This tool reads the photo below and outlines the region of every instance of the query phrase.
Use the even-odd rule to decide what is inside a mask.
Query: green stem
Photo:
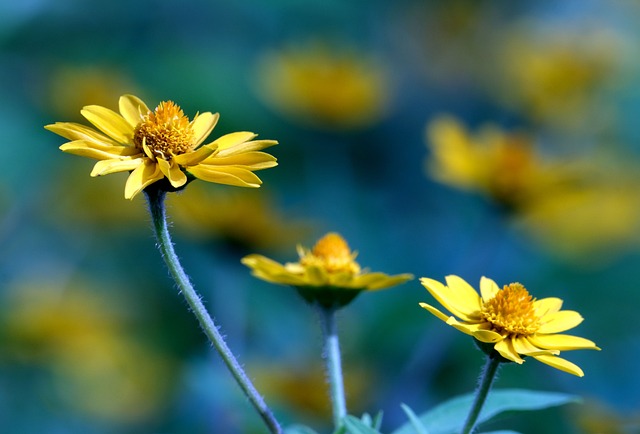
[[[225,364],[243,391],[264,421],[272,434],[281,434],[282,430],[279,424],[266,404],[251,382],[233,354],[230,350],[183,269],[175,252],[168,229],[164,201],[167,192],[152,186],[145,190],[160,252],[171,274],[203,330],[222,358]]]
[[[490,356],[487,356],[487,361],[480,375],[479,384],[473,404],[464,426],[462,430],[462,434],[469,434],[473,432],[478,417],[485,402],[494,380],[501,361],[499,356],[494,357]]]
[[[319,313],[324,343],[324,355],[328,379],[330,386],[330,393],[331,397],[334,423],[336,429],[340,426],[342,419],[347,415],[341,363],[341,357],[338,334],[337,335],[336,308],[329,308],[317,305],[317,309]]]

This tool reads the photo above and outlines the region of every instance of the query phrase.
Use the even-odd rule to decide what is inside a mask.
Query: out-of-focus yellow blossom
[[[319,43],[315,43],[266,54],[258,65],[258,82],[260,94],[267,103],[288,117],[316,127],[331,129],[349,129],[366,127],[378,121],[387,112],[390,96],[390,86],[386,71],[372,58],[358,52],[348,50],[343,47],[335,48]]]
[[[218,238],[236,245],[255,248],[278,248],[290,245],[310,230],[310,226],[300,222],[290,221],[278,211],[268,197],[253,190],[205,188],[201,185],[192,185],[180,195],[174,195],[169,199],[172,206],[173,216],[176,223],[175,229],[200,240]]]
[[[47,100],[47,104],[56,115],[72,119],[81,118],[77,108],[92,104],[100,105],[112,109],[116,109],[112,95],[120,95],[131,89],[136,88],[131,79],[125,75],[123,71],[109,66],[92,66],[62,65],[52,71],[49,80],[49,94]],[[68,91],[73,88],[73,92]]]
[[[401,274],[392,276],[379,272],[369,272],[362,270],[360,266],[355,260],[358,252],[352,252],[344,239],[338,233],[329,233],[316,242],[314,247],[310,250],[299,245],[297,249],[300,258],[299,262],[282,264],[260,255],[254,254],[244,257],[241,262],[252,269],[252,275],[269,282],[293,286],[310,303],[316,302],[324,306],[330,307],[341,306],[348,303],[363,290],[376,290],[383,289],[403,283],[413,278],[411,274]]]
[[[588,401],[584,405],[576,406],[572,412],[572,420],[574,420],[581,433],[588,434],[623,434],[636,433],[640,432],[640,415],[636,410],[635,415],[624,416],[604,405]]]
[[[584,373],[578,366],[558,356],[561,351],[583,349],[599,349],[592,341],[579,337],[560,333],[575,327],[584,320],[577,311],[560,310],[564,301],[554,297],[537,300],[519,283],[512,283],[501,288],[492,280],[482,276],[480,283],[480,294],[470,285],[460,277],[451,275],[446,277],[447,286],[430,278],[421,278],[421,283],[441,305],[453,315],[448,315],[426,303],[419,303],[422,307],[443,321],[466,334],[473,336],[478,342],[488,344],[504,358],[522,365],[525,356],[530,356],[541,362],[560,370],[582,377]]]
[[[277,165],[275,157],[260,150],[276,144],[273,140],[251,140],[257,136],[250,132],[238,132],[225,135],[208,144],[202,145],[217,123],[219,115],[208,112],[197,114],[191,122],[178,105],[171,101],[161,102],[154,111],[150,110],[143,101],[132,95],[123,95],[119,101],[120,114],[101,106],[93,105],[84,107],[80,113],[100,131],[76,123],[58,122],[44,127],[70,140],[59,148],[63,151],[99,160],[95,165],[91,175],[96,176],[120,172],[131,172],[125,186],[125,198],[131,199],[151,184],[166,179],[173,189],[184,187],[189,180],[189,176],[211,182],[246,187],[259,187],[262,181],[252,172]]]
[[[567,167],[547,163],[536,153],[532,139],[524,134],[506,132],[495,126],[486,125],[473,135],[458,120],[449,116],[442,116],[434,119],[427,126],[427,144],[432,154],[427,163],[427,170],[435,179],[443,183],[466,190],[481,192],[508,208],[518,207],[535,197],[546,193],[551,189],[568,178]]]
[[[504,74],[494,74],[496,93],[509,104],[530,115],[533,119],[558,126],[589,126],[585,122],[596,122],[610,117],[599,96],[619,78],[615,74],[622,55],[621,44],[615,34],[602,28],[556,27],[547,24],[525,21],[506,31],[498,61]]]
[[[3,351],[9,360],[39,365],[51,371],[54,376],[54,385],[63,402],[78,411],[113,422],[132,423],[147,420],[157,414],[166,403],[171,385],[169,380],[173,367],[171,361],[165,356],[133,339],[130,333],[123,329],[123,313],[113,299],[84,289],[85,284],[69,287],[60,287],[46,283],[26,282],[16,286],[3,301],[4,316],[3,331],[6,340]]]
[[[304,365],[285,368],[281,366],[270,366],[260,365],[251,370],[256,382],[256,386],[267,396],[275,402],[283,403],[297,413],[303,415],[307,418],[312,417],[325,422],[331,415],[331,403],[327,400],[326,389],[326,378],[323,367],[319,364],[313,363],[305,363]],[[367,404],[367,398],[371,389],[371,384],[375,382],[371,370],[361,364],[356,366],[352,364],[345,364],[344,369],[344,375],[345,387],[349,392],[346,397],[348,407],[352,412],[365,411]]]

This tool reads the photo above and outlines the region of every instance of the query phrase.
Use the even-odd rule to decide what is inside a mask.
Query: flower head
[[[370,126],[380,120],[388,110],[390,95],[390,89],[387,71],[371,56],[341,47],[330,46],[322,43],[310,43],[302,46],[270,53],[264,56],[258,68],[259,76],[259,88],[265,101],[286,116],[312,126],[338,130],[358,129]]]
[[[599,349],[592,341],[572,335],[558,334],[574,327],[581,323],[583,319],[577,311],[561,310],[562,300],[554,297],[537,300],[531,296],[525,287],[519,283],[512,283],[501,288],[492,280],[482,276],[480,283],[480,295],[465,281],[457,276],[446,276],[447,286],[433,279],[422,278],[421,283],[453,316],[449,316],[429,304],[420,302],[420,306],[455,328],[473,337],[481,343],[488,344],[504,358],[519,364],[524,362],[523,356],[530,356],[557,369],[579,376],[584,376],[583,372],[578,366],[558,356],[561,351],[581,349]]]
[[[301,246],[297,248],[300,260],[294,263],[287,263],[283,265],[261,255],[251,254],[242,259],[242,263],[251,268],[254,276],[269,282],[286,285],[294,286],[303,297],[311,303],[316,302],[326,307],[342,306],[348,303],[363,290],[377,290],[397,285],[413,278],[411,274],[403,274],[392,276],[379,272],[370,273],[362,270],[360,266],[355,260],[358,252],[352,252],[344,239],[338,233],[328,233],[310,250]]]
[[[131,95],[123,95],[119,101],[120,114],[101,106],[94,105],[84,107],[81,114],[98,129],[96,130],[77,123],[59,122],[44,127],[70,140],[60,147],[62,151],[99,160],[94,166],[91,177],[118,172],[131,172],[125,186],[125,198],[131,199],[151,184],[166,179],[172,189],[183,188],[192,177],[211,182],[247,187],[260,187],[261,181],[253,172],[257,170],[273,167],[277,164],[274,156],[258,151],[278,143],[272,140],[251,140],[257,136],[250,132],[238,132],[225,135],[207,144],[202,144],[216,125],[219,115],[208,112],[197,114],[191,122],[179,106],[171,101],[161,102],[152,112],[140,98]]]
[[[437,181],[462,189],[482,193],[509,209],[521,207],[540,195],[546,195],[550,189],[570,179],[574,175],[559,165],[553,165],[543,160],[535,151],[533,139],[523,134],[510,133],[493,126],[485,125],[481,130],[474,134],[468,131],[463,124],[453,117],[441,116],[430,122],[427,129],[427,143],[432,155],[428,161],[427,170]]]

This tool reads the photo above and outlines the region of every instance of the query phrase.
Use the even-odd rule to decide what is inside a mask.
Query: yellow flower
[[[251,254],[242,259],[242,263],[251,268],[254,276],[272,283],[294,286],[303,297],[311,303],[316,302],[328,307],[345,305],[363,290],[377,290],[397,285],[413,278],[411,274],[403,274],[392,276],[379,272],[370,273],[362,269],[355,259],[358,252],[352,252],[344,239],[338,233],[329,233],[318,241],[312,250],[298,246],[299,262],[293,263],[287,263],[283,265],[261,255]]]
[[[389,86],[387,74],[377,62],[363,54],[316,43],[265,55],[258,68],[259,76],[259,89],[266,102],[291,118],[316,126],[326,128],[346,129],[366,127],[378,121],[387,110],[389,99]]]
[[[420,302],[420,306],[455,328],[473,337],[482,343],[488,344],[504,358],[519,364],[524,362],[523,356],[530,356],[541,362],[563,371],[582,377],[584,372],[576,365],[558,356],[561,351],[581,349],[599,349],[592,341],[572,335],[558,334],[574,327],[581,323],[583,319],[577,311],[560,310],[563,303],[561,299],[553,297],[535,300],[520,283],[512,283],[501,288],[492,280],[483,276],[480,282],[480,296],[477,291],[459,276],[446,276],[446,285],[430,278],[422,278],[421,283],[453,316],[449,316],[429,304]]]
[[[261,181],[252,171],[277,166],[274,156],[258,151],[278,143],[272,140],[251,140],[257,136],[250,132],[238,132],[225,135],[210,143],[201,145],[216,125],[219,115],[208,112],[197,114],[191,122],[178,105],[171,101],[161,102],[152,113],[140,98],[130,95],[123,95],[119,101],[120,114],[101,106],[93,105],[84,107],[80,113],[100,131],[79,124],[67,122],[58,122],[45,128],[72,141],[62,145],[60,149],[66,152],[99,160],[94,166],[91,177],[118,172],[131,172],[125,186],[125,198],[131,199],[151,184],[166,178],[173,189],[177,189],[186,185],[190,176],[211,182],[247,187],[260,187]]]
[[[455,118],[448,116],[441,116],[430,122],[427,129],[427,143],[432,153],[426,169],[436,180],[461,189],[482,192],[506,207],[516,207],[541,194],[547,194],[549,189],[567,180],[572,175],[565,169],[542,160],[535,152],[532,139],[526,135],[506,132],[496,127],[486,125],[477,134],[472,134]]]

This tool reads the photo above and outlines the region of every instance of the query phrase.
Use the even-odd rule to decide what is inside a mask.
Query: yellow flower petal
[[[420,282],[442,306],[449,310],[452,314],[465,321],[470,321],[477,320],[479,317],[478,312],[474,308],[473,303],[469,303],[465,300],[460,300],[459,296],[448,287],[441,283],[433,279],[427,278],[421,278]],[[475,292],[475,296],[479,303],[479,296]]]
[[[187,182],[187,178],[178,165],[173,160],[169,162],[161,158],[157,158],[157,163],[160,169],[164,175],[170,182],[173,187],[176,188],[183,186]]]
[[[451,326],[464,333],[472,336],[481,330],[487,330],[486,323],[481,322],[477,323],[459,322],[455,317],[451,316],[447,319],[446,323]],[[481,336],[485,336],[483,333]],[[493,339],[493,337],[490,338]]]
[[[534,303],[534,307],[536,310],[536,314],[541,317],[545,315],[557,312],[561,309],[563,302],[561,299],[555,297],[543,298],[545,299],[536,300]]]
[[[206,112],[196,116],[191,123],[191,126],[194,132],[194,145],[197,146],[201,143],[208,137],[215,127],[219,119],[219,114],[217,113],[213,114],[209,112]]]
[[[546,347],[538,347],[533,344],[525,337],[518,336],[512,339],[513,346],[516,352],[522,355],[556,355],[560,353],[558,350],[544,349]]]
[[[566,350],[589,349],[594,349],[599,350],[595,343],[587,339],[580,337],[569,335],[554,334],[548,335],[537,334],[527,338],[532,344],[541,348],[553,349],[566,351]]]
[[[483,276],[480,282],[480,290],[482,298],[485,301],[492,299],[500,289],[498,285],[497,285],[493,279],[487,278]]]
[[[59,149],[65,152],[98,160],[111,159],[123,156],[133,156],[139,154],[139,150],[132,147],[104,145],[89,141],[79,140],[66,143],[60,146]]]
[[[511,339],[505,339],[495,344],[494,348],[505,358],[521,365],[524,361],[519,355],[513,346]]]
[[[227,149],[242,143],[247,142],[256,137],[257,134],[250,132],[235,132],[222,136],[210,144],[213,145],[220,151]]]
[[[445,322],[447,322],[450,317],[450,316],[445,314],[436,308],[426,303],[420,302],[419,306],[425,309],[440,319]]]
[[[91,173],[91,177],[100,176],[112,173],[135,170],[139,166],[144,163],[142,158],[137,158],[135,159],[115,159],[98,161],[95,165]]]
[[[90,128],[80,124],[68,122],[55,122],[57,123],[45,126],[46,129],[70,140],[82,140],[99,142],[105,145],[116,145],[120,146],[122,145],[107,136],[100,133]]]
[[[450,290],[450,291],[454,293],[460,304],[465,306],[465,312],[471,317],[475,317],[481,308],[481,299],[477,291],[468,283],[463,279],[458,276],[452,275],[444,277]]]
[[[505,339],[505,337],[495,331],[489,330],[477,329],[479,330],[472,332],[472,336],[482,342],[489,343],[496,343]]]
[[[184,167],[190,166],[194,166],[200,163],[208,157],[214,153],[215,149],[208,146],[202,146],[193,152],[189,152],[184,154],[174,155],[173,158],[175,162]]]
[[[92,105],[84,107],[81,111],[81,114],[100,130],[116,141],[121,144],[132,144],[134,130],[132,126],[121,116],[111,110],[101,106]]]
[[[144,159],[142,164],[137,167],[128,177],[125,187],[125,199],[131,199],[134,197],[150,184],[164,178],[164,175],[156,163],[148,159]]]
[[[541,318],[541,324],[538,333],[545,334],[562,332],[575,327],[580,324],[583,320],[582,316],[578,312],[566,310],[548,314]]]
[[[255,188],[259,187],[262,182],[255,174],[248,170],[231,167],[214,167],[202,164],[200,165],[188,167],[187,170],[196,177],[205,181],[238,186],[245,187],[251,187]]]
[[[122,95],[119,100],[119,110],[123,118],[128,122],[131,127],[135,128],[141,121],[143,116],[150,112],[150,110],[142,100],[133,95]]]
[[[224,149],[220,150],[216,155],[219,157],[223,157],[254,151],[258,151],[278,144],[278,142],[274,140],[254,140],[256,141],[251,141],[237,144],[229,148]]]
[[[257,152],[249,152],[223,157],[216,155],[206,160],[204,164],[213,165],[233,165],[244,166],[253,170],[257,170],[277,166],[276,158],[269,154],[262,152]]]
[[[557,356],[541,355],[534,356],[534,358],[539,361],[555,368],[574,375],[581,377],[585,376],[584,375],[583,371],[576,365],[564,359]]]

